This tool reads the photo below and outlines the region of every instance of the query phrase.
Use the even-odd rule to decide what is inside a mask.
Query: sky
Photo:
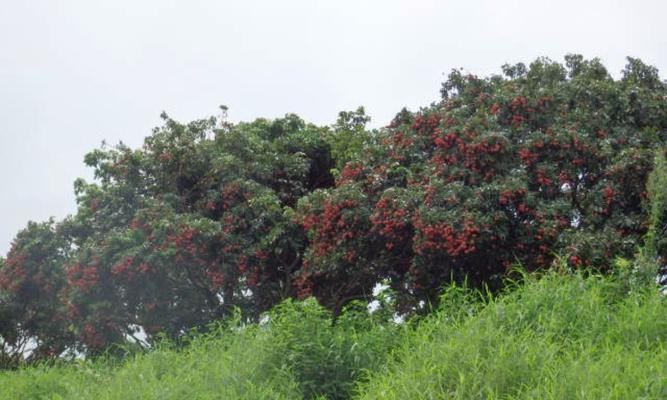
[[[660,68],[663,79],[667,70],[667,2],[663,0],[605,1],[476,0],[456,1],[414,0],[285,0],[281,1],[171,0],[0,0],[0,255],[5,255],[15,234],[31,220],[61,219],[77,210],[72,185],[77,176],[92,180],[92,173],[83,163],[83,156],[103,143],[123,142],[136,148],[159,122],[162,110],[175,119],[185,121],[219,114],[218,105],[227,105],[231,122],[279,117],[292,112],[313,123],[332,124],[339,111],[365,106],[375,128],[386,125],[403,106],[415,110],[438,99],[440,86],[449,70],[459,67],[480,77],[499,72],[504,63],[529,62],[542,55],[561,62],[567,52],[600,58],[614,76],[618,76],[628,55]]]

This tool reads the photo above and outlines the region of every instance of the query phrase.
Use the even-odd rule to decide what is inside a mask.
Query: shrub
[[[390,358],[393,349],[401,339],[403,328],[391,321],[381,321],[372,317],[364,304],[355,303],[334,320],[332,312],[317,304],[314,297],[302,302],[287,301],[278,306],[270,315],[270,333],[277,362],[292,371],[306,400],[321,397],[332,400],[350,399],[358,382],[364,381],[367,371],[376,370]]]

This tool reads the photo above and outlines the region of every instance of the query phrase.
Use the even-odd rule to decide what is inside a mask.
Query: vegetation
[[[163,114],[164,126],[155,129],[140,149],[105,145],[84,157],[95,172],[95,182],[75,181],[78,211],[61,221],[31,222],[16,237],[6,258],[0,258],[0,368],[17,370],[0,374],[1,397],[10,398],[274,398],[278,399],[505,398],[664,398],[667,394],[665,301],[655,283],[667,264],[667,88],[656,69],[630,57],[620,80],[613,80],[599,60],[569,54],[564,65],[543,58],[526,65],[503,66],[503,75],[480,78],[454,70],[442,87],[442,100],[416,112],[401,111],[387,128],[368,130],[364,108],[342,113],[331,128],[306,123],[297,116],[235,124],[213,118],[182,124]],[[515,265],[522,267],[521,283],[516,282]]]
[[[652,286],[627,294],[618,281],[597,276],[565,275],[551,274],[539,280],[531,277],[525,285],[497,299],[482,302],[454,287],[443,298],[442,309],[420,325],[402,346],[389,366],[374,373],[369,383],[363,386],[361,399],[421,399],[440,398],[463,399],[481,398],[496,399],[596,399],[663,398],[667,393],[667,322],[659,315],[665,311],[667,303]]]
[[[401,338],[405,328],[386,319],[380,310],[370,316],[365,307],[351,307],[332,325],[332,314],[312,299],[304,302],[285,302],[267,315],[262,324],[242,325],[238,317],[222,325],[218,324],[205,334],[194,334],[178,345],[162,342],[149,352],[136,354],[119,363],[113,358],[100,358],[95,362],[79,360],[73,363],[43,366],[0,375],[0,399],[62,398],[67,399],[130,399],[134,398],[175,399],[191,398],[204,399],[287,399],[308,398],[349,399],[357,383],[364,378],[364,370],[378,370]]]
[[[354,309],[343,313],[336,325],[331,324],[331,314],[313,301],[283,303],[261,324],[219,326],[211,332],[192,338],[184,348],[161,344],[149,352],[134,355],[121,362],[108,359],[42,366],[0,374],[1,399],[236,399],[419,399],[454,398],[626,399],[630,398],[663,399],[667,393],[667,320],[667,299],[657,293],[655,285],[636,288],[628,294],[628,282],[617,277],[593,275],[550,273],[540,279],[528,276],[525,283],[493,298],[454,286],[444,293],[439,311],[410,328]]]
[[[301,200],[299,211],[310,242],[306,252],[307,267],[302,269],[300,284],[333,310],[350,298],[365,298],[380,279],[385,281],[398,293],[402,311],[427,311],[418,305],[435,305],[442,284],[451,280],[498,288],[509,267],[519,261],[528,271],[550,267],[556,254],[567,255],[569,267],[609,270],[615,256],[631,257],[647,229],[646,183],[656,149],[665,150],[667,127],[666,87],[654,69],[630,58],[621,80],[614,81],[600,62],[567,55],[565,66],[542,58],[527,67],[521,64],[503,67],[504,75],[483,79],[453,71],[442,88],[443,100],[415,113],[402,111],[355,160],[347,163],[333,188],[317,191]]]

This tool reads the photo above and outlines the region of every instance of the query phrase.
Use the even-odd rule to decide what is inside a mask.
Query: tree
[[[667,136],[667,89],[654,68],[630,57],[621,80],[613,80],[599,61],[572,55],[566,57],[566,67],[543,57],[529,65],[503,66],[504,75],[483,79],[454,70],[442,87],[443,100],[413,114],[404,109],[379,136],[372,149],[367,148],[345,165],[333,189],[314,193],[302,199],[299,214],[310,239],[306,266],[302,274],[302,291],[315,294],[324,304],[335,304],[337,309],[349,298],[367,297],[375,284],[388,280],[407,310],[436,304],[440,286],[451,280],[498,287],[504,274],[517,262],[531,270],[549,267],[557,254],[567,255],[571,268],[588,266],[606,270],[616,255],[630,256],[647,229],[646,184],[655,149],[664,149]],[[334,281],[337,291],[329,290]]]
[[[68,322],[65,315],[64,306],[59,295],[65,284],[63,269],[69,248],[67,241],[62,236],[53,220],[43,223],[30,222],[26,228],[19,232],[11,247],[6,259],[0,262],[0,322],[1,352],[7,364],[10,360],[14,364],[25,359],[33,361],[57,357],[67,350],[72,343],[73,337],[67,330]]]
[[[165,124],[146,139],[143,148],[134,150],[123,145],[95,150],[86,156],[86,163],[95,169],[96,183],[76,182],[79,213],[64,222],[63,227],[77,247],[66,267],[68,285],[64,292],[69,308],[69,317],[85,351],[97,352],[133,337],[138,340],[137,333],[143,331],[149,344],[160,333],[176,339],[191,329],[228,315],[238,306],[246,318],[254,319],[284,298],[295,297],[294,274],[301,268],[302,256],[306,244],[303,229],[294,221],[292,208],[305,193],[334,184],[331,169],[334,165],[326,139],[328,130],[306,123],[295,115],[271,121],[261,119],[251,123],[219,124],[214,118],[181,124],[164,115]]]
[[[339,113],[336,123],[333,126],[327,141],[330,143],[332,156],[336,161],[336,166],[340,171],[350,161],[354,159],[359,153],[363,152],[365,148],[373,139],[375,133],[367,131],[366,126],[371,119],[370,117],[366,115],[364,107],[359,106],[355,111],[343,111]]]
[[[295,115],[236,124],[209,118],[183,124],[163,114],[164,124],[153,131],[141,148],[104,145],[86,155],[84,162],[94,170],[95,182],[75,181],[78,212],[60,222],[31,223],[18,234],[6,259],[0,259],[0,363],[18,363],[29,348],[33,360],[56,356],[71,348],[94,355],[129,341],[148,345],[162,334],[175,339],[239,309],[245,320],[257,321],[261,314],[285,299],[314,296],[337,316],[350,301],[369,299],[378,284],[387,282],[401,312],[425,312],[438,303],[440,287],[452,280],[496,289],[516,262],[531,270],[550,267],[557,256],[566,256],[570,268],[608,269],[616,255],[630,257],[646,235],[657,256],[664,257],[665,242],[658,237],[665,220],[661,201],[648,202],[662,178],[654,172],[649,195],[646,188],[650,173],[661,164],[667,138],[667,87],[654,68],[630,57],[620,80],[613,80],[599,60],[568,54],[563,65],[542,57],[529,65],[504,65],[503,74],[481,79],[454,69],[442,87],[442,100],[413,113],[403,108],[386,128],[368,131],[365,109],[341,113],[333,127],[314,126]]]

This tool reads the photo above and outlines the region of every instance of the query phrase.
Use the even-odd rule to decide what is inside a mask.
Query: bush
[[[364,380],[367,371],[379,369],[390,356],[392,350],[400,341],[403,328],[392,322],[384,322],[376,320],[369,315],[365,305],[356,303],[347,309],[335,321],[330,311],[317,304],[314,298],[301,302],[288,301],[278,306],[270,315],[271,340],[275,354],[281,364],[293,372],[305,399],[312,399],[321,396],[331,400],[351,398],[357,383]]]

